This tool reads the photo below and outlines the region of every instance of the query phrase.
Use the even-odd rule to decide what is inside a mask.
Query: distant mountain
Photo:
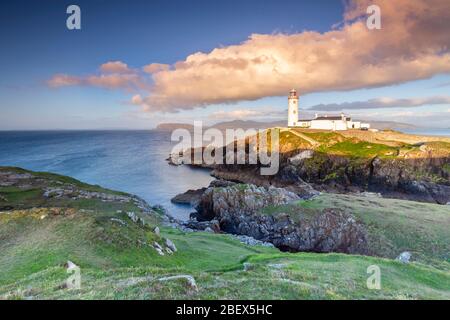
[[[283,120],[268,122],[263,122],[248,120],[231,120],[233,121],[220,122],[208,127],[213,127],[221,130],[241,128],[246,130],[251,128],[258,129],[262,129],[274,127],[284,127],[288,124]],[[394,129],[398,130],[407,129],[414,129],[419,128],[413,124],[390,121],[378,121],[358,120],[361,121],[370,123],[372,128],[381,130],[388,129]],[[156,128],[156,130],[160,130],[171,131],[180,128],[184,129],[193,130],[193,125],[185,123],[160,123]]]
[[[220,130],[233,129],[239,128],[246,129],[254,128],[255,129],[263,129],[280,126],[286,126],[286,121],[262,122],[247,120],[232,120],[234,121],[220,122],[210,126],[206,126],[207,129],[211,127],[216,128]],[[185,123],[160,123],[155,130],[168,131],[174,130],[180,128],[182,129],[193,130],[193,125]]]
[[[249,120],[232,120],[234,121],[221,122],[214,124],[212,127],[216,128],[220,130],[239,128],[246,129],[254,128],[255,129],[264,129],[274,127],[286,126],[286,121],[261,122]]]
[[[165,131],[171,131],[177,129],[184,129],[193,130],[193,125],[184,123],[161,123],[157,125],[156,130]]]

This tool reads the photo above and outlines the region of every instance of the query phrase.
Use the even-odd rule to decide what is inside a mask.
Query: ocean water
[[[170,132],[150,131],[29,131],[24,132],[12,131],[10,132],[0,132],[0,166],[16,166],[36,171],[47,171],[70,176],[85,182],[138,195],[152,205],[159,204],[164,206],[174,216],[180,219],[187,219],[189,214],[192,210],[191,206],[176,205],[169,202],[172,197],[189,189],[194,189],[206,186],[213,180],[208,170],[191,168],[187,166],[170,166],[166,160],[175,142],[170,142]]]

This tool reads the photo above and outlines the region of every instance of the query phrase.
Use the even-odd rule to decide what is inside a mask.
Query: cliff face
[[[372,159],[358,159],[314,153],[311,158],[298,161],[294,164],[288,161],[281,163],[279,172],[273,176],[260,176],[258,167],[244,166],[218,166],[212,171],[212,175],[218,178],[245,183],[252,183],[258,185],[284,187],[301,195],[314,194],[313,189],[331,192],[360,192],[364,191],[377,192],[389,197],[443,204],[450,202],[450,186],[448,168],[450,162],[448,158],[413,159],[383,159],[376,157]]]
[[[446,169],[449,163],[450,158],[426,158],[406,159],[373,157],[375,158],[355,158],[331,155],[315,152],[311,157],[299,160],[294,163],[288,160],[282,167],[278,175],[278,179],[289,183],[300,179],[310,183],[320,189],[341,191],[366,190],[407,199],[445,204],[450,201],[450,188],[449,173]]]
[[[230,233],[250,236],[258,240],[272,243],[281,250],[292,251],[336,252],[362,254],[368,254],[367,233],[364,226],[352,215],[336,209],[327,209],[317,214],[303,215],[301,219],[294,219],[288,214],[283,213],[275,215],[264,213],[264,209],[287,204],[300,199],[296,194],[281,188],[270,187],[268,188],[238,184],[233,186],[222,188],[208,188],[203,195],[197,208],[198,212],[197,218],[208,220],[217,220],[221,230]],[[297,217],[303,213],[297,212]]]
[[[413,144],[397,141],[401,139],[414,143],[418,137],[392,133],[385,136],[397,140],[381,141],[382,135],[373,136],[368,133],[359,132],[342,134],[326,132],[310,132],[295,133],[283,132],[280,136],[280,162],[278,174],[271,176],[261,176],[257,165],[215,165],[212,174],[219,178],[265,186],[272,185],[280,187],[287,187],[300,194],[306,194],[311,192],[307,185],[312,185],[313,189],[336,192],[372,191],[391,197],[444,204],[450,201],[450,142],[442,141],[418,142]],[[301,137],[308,136],[308,142]],[[422,137],[426,140],[431,138]]]

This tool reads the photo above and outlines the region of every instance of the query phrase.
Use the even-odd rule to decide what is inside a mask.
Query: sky
[[[0,130],[69,129],[147,129],[155,127],[158,123],[203,121],[208,124],[236,119],[264,121],[287,119],[287,94],[292,87],[300,93],[300,114],[306,117],[315,113],[337,114],[343,111],[358,119],[406,122],[429,127],[450,127],[450,1],[443,0],[318,1],[255,1],[251,0],[203,1],[149,1],[55,0],[25,1],[20,0],[0,3]],[[69,30],[66,26],[66,8],[73,3],[81,8],[81,30]],[[366,25],[367,16],[366,9],[371,3],[381,7],[381,30],[369,30]]]

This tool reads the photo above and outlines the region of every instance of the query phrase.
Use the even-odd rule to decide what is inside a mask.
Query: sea
[[[176,142],[170,142],[170,132],[149,130],[146,131],[0,131],[0,166],[16,166],[35,171],[43,171],[52,172],[73,177],[84,182],[137,195],[145,200],[151,205],[159,204],[165,207],[171,215],[179,219],[186,220],[194,209],[188,205],[179,205],[171,203],[171,198],[190,189],[195,189],[207,186],[213,179],[210,175],[209,170],[182,166],[171,166],[166,160]]]

